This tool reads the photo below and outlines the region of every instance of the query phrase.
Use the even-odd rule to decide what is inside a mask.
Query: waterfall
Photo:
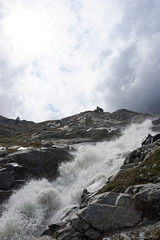
[[[82,145],[80,149],[75,154],[74,160],[70,162],[61,164],[59,168],[60,174],[58,178],[53,182],[49,182],[45,179],[39,180],[32,180],[19,190],[15,192],[4,206],[3,214],[0,219],[0,240],[20,240],[40,235],[47,227],[50,224],[54,222],[61,221],[61,219],[69,209],[79,205],[81,196],[83,189],[87,188],[89,192],[93,192],[100,188],[107,180],[112,175],[116,174],[116,173],[122,164],[127,153],[140,146],[142,139],[150,132],[152,135],[151,127],[152,125],[150,120],[146,120],[143,124],[132,124],[131,126],[124,130],[123,135],[119,138],[113,141],[103,142],[95,144],[90,144]]]

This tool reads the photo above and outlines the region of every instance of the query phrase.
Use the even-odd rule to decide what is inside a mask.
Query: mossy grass
[[[91,126],[93,123],[92,116],[90,115],[86,115],[85,120],[85,126]]]
[[[115,179],[104,186],[99,190],[99,193],[107,192],[108,191],[123,192],[125,191],[127,187],[134,185],[141,184],[149,183],[149,182],[153,183],[157,183],[158,180],[157,180],[160,176],[160,148],[156,150],[155,151],[155,152],[138,166],[132,169],[126,170],[119,174]]]
[[[37,143],[37,141],[32,141],[32,142],[29,140],[31,135],[35,133],[38,129],[39,131],[39,125],[33,124],[35,125],[22,125],[4,126],[0,125],[0,145],[1,145],[7,148],[11,146],[17,146],[15,145],[27,147],[28,146],[38,147],[41,146],[40,139]]]

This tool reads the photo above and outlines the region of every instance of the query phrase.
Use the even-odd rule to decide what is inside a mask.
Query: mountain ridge
[[[107,140],[120,136],[122,129],[128,125],[132,123],[138,123],[143,122],[146,118],[154,119],[155,115],[140,113],[124,109],[120,109],[112,113],[106,112],[87,111],[83,112],[57,120],[51,120],[38,123],[35,123],[31,121],[20,120],[16,122],[16,120],[10,119],[0,116],[0,135],[1,145],[5,145],[6,147],[12,144],[23,146],[43,146],[49,143],[55,146],[59,146],[63,147],[67,145],[84,142],[91,142]]]

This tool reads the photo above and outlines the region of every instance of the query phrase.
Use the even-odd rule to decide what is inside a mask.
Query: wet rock
[[[160,140],[160,134],[157,134],[153,136],[151,134],[147,134],[149,135],[143,140],[142,145],[146,145],[151,144],[158,140],[159,138]]]
[[[63,222],[59,222],[61,223],[52,224],[48,226],[50,231],[53,233],[58,230],[61,229],[63,229],[66,225],[67,224]]]
[[[18,152],[11,154],[6,157],[2,158],[0,161],[2,167],[0,169],[0,190],[10,190],[10,194],[14,190],[16,190],[26,183],[27,180],[33,179],[37,179],[46,178],[49,180],[55,179],[59,175],[58,168],[61,163],[65,161],[70,161],[73,157],[67,150],[54,148],[48,148],[50,149],[29,150]],[[0,204],[11,195],[3,191],[0,195]]]
[[[46,149],[40,150],[42,149],[36,150],[28,150],[9,155],[7,158],[7,161],[16,163],[20,166],[16,168],[15,167],[16,172],[22,175],[24,177],[22,178],[27,178],[35,176],[35,177],[40,178],[44,177],[48,179],[54,179],[58,174],[58,167],[62,162],[71,160],[73,158],[71,154],[66,150],[62,149],[55,148],[51,149]],[[20,173],[22,173],[22,171],[24,171],[24,175]],[[17,173],[17,177],[18,179],[18,175]]]
[[[86,207],[88,203],[91,193],[86,189],[84,189],[81,196],[81,201],[80,208]]]
[[[12,190],[0,190],[0,205],[6,201],[11,195],[13,192]]]
[[[124,164],[127,164],[139,162],[141,161],[141,152],[138,148],[137,150],[135,150],[128,154],[125,159]]]
[[[160,131],[160,118],[157,119],[152,121],[153,126],[152,129],[154,131],[158,131],[156,132]]]
[[[157,119],[152,121],[153,125],[159,125],[160,123],[160,118]]]
[[[0,189],[6,190],[10,189],[14,181],[14,177],[12,173],[13,172],[1,172],[0,175]]]

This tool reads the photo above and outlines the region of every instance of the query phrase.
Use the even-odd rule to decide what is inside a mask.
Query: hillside
[[[2,118],[0,130],[0,239],[11,240],[18,238],[16,234],[21,234],[19,239],[30,240],[31,236],[43,236],[31,239],[38,240],[51,240],[55,239],[60,240],[100,240],[104,239],[111,240],[128,240],[139,239],[143,240],[148,239],[153,240],[160,239],[160,235],[159,231],[160,225],[160,207],[159,203],[160,197],[160,138],[151,139],[142,146],[139,144],[145,136],[144,129],[150,129],[148,133],[156,134],[160,132],[160,114],[154,115],[138,113],[124,109],[120,109],[113,113],[92,111],[83,112],[63,119],[46,121],[39,123],[27,122],[27,124],[16,123],[10,119]],[[57,197],[55,188],[61,184],[59,195],[61,198],[57,201],[62,202],[66,200],[65,195],[72,199],[74,195],[80,194],[80,200],[78,200],[78,205],[67,206],[65,211],[60,210],[60,220],[56,222],[47,217],[54,213],[55,209],[55,200]],[[95,175],[95,179],[89,180],[91,187],[85,188],[88,174]],[[137,147],[129,149],[130,141],[135,141],[139,138]],[[11,218],[20,216],[16,223],[21,223],[13,228]],[[102,176],[106,174],[105,182],[100,183],[98,179],[101,170]],[[79,150],[79,144],[88,145],[90,149]],[[116,169],[116,164],[118,168],[115,175],[109,171],[110,167]],[[10,198],[4,214],[4,203]],[[98,181],[99,187],[95,190],[88,190],[96,186]],[[31,202],[27,199],[28,190]],[[37,190],[42,186],[44,185],[44,189]],[[84,172],[90,167],[90,171]],[[44,225],[44,218],[46,218],[46,222]],[[35,199],[32,198],[35,193]]]
[[[123,109],[122,109],[112,113],[106,112],[87,111],[75,115],[58,120],[54,120],[38,123],[28,122],[23,120],[15,124],[15,120],[9,119],[2,117],[0,119],[0,145],[7,147],[14,145],[26,147],[39,147],[44,146],[47,144],[58,147],[62,147],[73,144],[84,142],[94,142],[112,139],[121,135],[121,130],[130,124],[135,122],[139,123],[143,121],[148,118],[155,118],[155,116],[147,114],[139,113]]]

